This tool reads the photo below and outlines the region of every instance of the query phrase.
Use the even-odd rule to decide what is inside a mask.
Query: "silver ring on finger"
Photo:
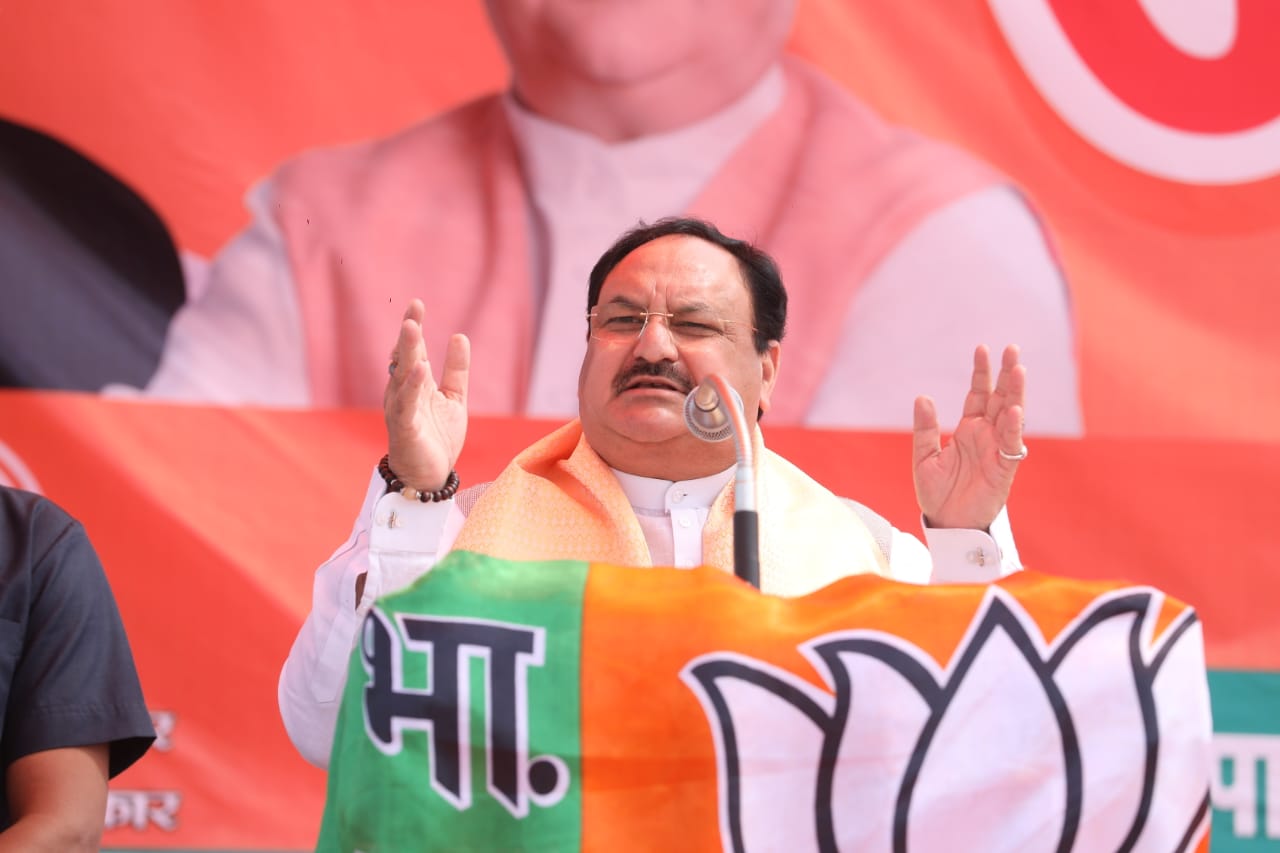
[[[997,448],[999,456],[1005,460],[1015,462],[1023,460],[1028,456],[1028,449],[1024,443],[1018,452],[1013,454],[1007,453],[1001,448]]]

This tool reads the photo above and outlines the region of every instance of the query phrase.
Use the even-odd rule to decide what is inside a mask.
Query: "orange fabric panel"
[[[750,660],[753,666],[773,666],[806,680],[825,694],[832,690],[798,649],[808,641],[857,626],[860,632],[883,632],[928,654],[942,670],[949,670],[959,649],[969,650],[969,634],[990,589],[985,585],[922,587],[895,583],[870,575],[850,577],[802,599],[766,598],[732,577],[712,569],[694,569],[696,580],[683,576],[675,583],[669,570],[639,570],[594,563],[587,581],[582,631],[581,752],[583,759],[583,836],[593,849],[634,849],[638,832],[649,849],[716,849],[721,843],[715,797],[707,795],[717,784],[716,744],[701,721],[706,712],[680,675],[691,661],[710,652]],[[1040,629],[1049,645],[1097,598],[1126,584],[1114,582],[1068,583],[1058,578],[1028,572],[1001,582]],[[1168,599],[1161,618],[1186,612],[1186,605]],[[637,705],[662,712],[638,713]],[[1150,639],[1158,647],[1164,631]],[[795,815],[799,827],[807,816]]]

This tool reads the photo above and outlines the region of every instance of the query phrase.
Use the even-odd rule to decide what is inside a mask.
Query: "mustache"
[[[644,361],[636,361],[616,377],[613,383],[613,390],[616,395],[622,393],[632,381],[638,378],[663,378],[673,383],[685,393],[691,390],[694,386],[692,379],[674,363],[669,361],[652,362]]]

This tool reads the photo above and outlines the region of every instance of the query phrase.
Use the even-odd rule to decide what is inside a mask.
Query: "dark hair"
[[[776,263],[768,254],[746,241],[727,237],[708,221],[685,217],[668,217],[649,225],[641,223],[621,236],[597,261],[589,276],[588,312],[596,306],[606,277],[627,255],[644,244],[665,236],[680,235],[696,237],[724,249],[736,258],[743,278],[750,294],[753,310],[754,342],[757,352],[765,352],[770,341],[781,341],[785,331],[787,295]]]

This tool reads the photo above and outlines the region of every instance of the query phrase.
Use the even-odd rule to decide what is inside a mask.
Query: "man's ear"
[[[781,345],[779,341],[773,340],[768,343],[765,351],[760,353],[762,372],[762,377],[759,404],[760,412],[767,412],[771,404],[771,395],[779,373],[781,358]]]

